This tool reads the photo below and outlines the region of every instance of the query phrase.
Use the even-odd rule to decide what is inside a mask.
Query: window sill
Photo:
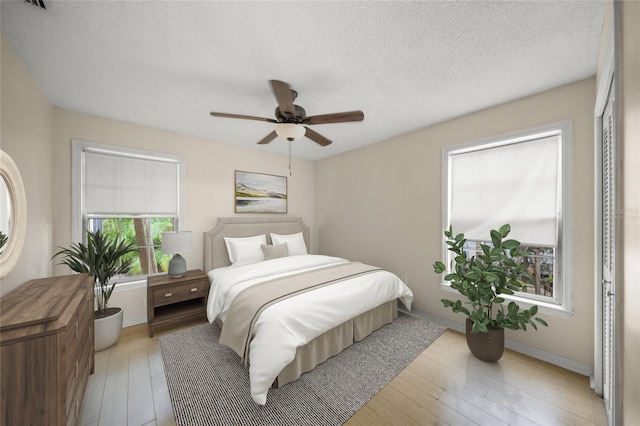
[[[140,278],[125,280],[127,281],[118,281],[115,286],[114,291],[119,291],[145,287],[146,289],[147,283],[147,277],[145,276]]]
[[[536,301],[517,296],[502,295],[503,298],[507,300],[507,302],[512,301],[516,302],[521,308],[527,309],[535,305],[539,307],[539,313],[564,318],[571,318],[573,315],[573,311],[566,308],[560,305],[541,301]],[[440,289],[444,291],[457,294],[461,296],[459,292],[451,287],[448,283],[440,283]]]

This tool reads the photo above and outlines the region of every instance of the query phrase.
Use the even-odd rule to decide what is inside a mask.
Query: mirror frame
[[[23,248],[26,230],[27,218],[27,207],[25,190],[21,176],[17,166],[11,157],[4,151],[0,149],[0,177],[5,181],[12,204],[12,227],[10,231],[7,244],[4,250],[0,255],[0,279],[6,277],[13,269],[19,258]]]

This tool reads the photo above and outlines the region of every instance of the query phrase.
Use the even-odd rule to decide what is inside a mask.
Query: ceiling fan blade
[[[323,146],[331,145],[332,141],[311,129],[311,128],[305,126],[306,131],[305,136],[319,144]]]
[[[325,124],[332,123],[345,122],[362,121],[364,118],[364,113],[361,111],[348,111],[350,112],[345,112],[326,114],[307,117],[302,121],[302,124],[314,125],[317,124]]]
[[[211,112],[210,115],[216,117],[230,118],[243,119],[262,121],[273,123],[278,123],[277,121],[273,119],[253,116],[234,114],[214,112]]]
[[[287,115],[291,117],[295,115],[295,109],[293,105],[293,96],[292,91],[288,84],[281,81],[275,80],[270,80],[273,90],[275,96],[278,102],[281,113]]]
[[[277,137],[275,130],[274,130],[257,143],[260,144],[267,144],[273,140]]]

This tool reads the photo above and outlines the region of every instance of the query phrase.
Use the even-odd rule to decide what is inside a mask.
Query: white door
[[[615,264],[616,206],[616,137],[614,129],[614,119],[613,94],[611,89],[608,100],[602,118],[602,228],[602,285],[601,289],[602,311],[602,376],[603,396],[610,425],[615,424],[616,380],[616,362],[615,349],[616,345],[615,296]]]

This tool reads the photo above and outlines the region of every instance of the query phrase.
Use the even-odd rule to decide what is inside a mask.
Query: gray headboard
[[[224,239],[224,237],[246,237],[264,234],[267,236],[267,242],[271,244],[270,233],[281,234],[291,234],[302,232],[308,250],[310,250],[310,234],[309,227],[305,225],[300,217],[278,216],[261,216],[257,217],[225,217],[219,218],[217,224],[213,229],[209,230],[204,233],[204,269],[205,273],[217,267],[229,266],[230,263]]]

